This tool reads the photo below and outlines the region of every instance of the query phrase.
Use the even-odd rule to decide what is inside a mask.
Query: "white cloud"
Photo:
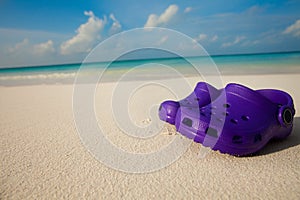
[[[196,41],[202,41],[207,39],[207,35],[205,34],[199,34],[199,35],[196,39]]]
[[[27,38],[24,39],[24,40],[16,44],[12,47],[8,48],[8,52],[11,54],[15,54],[34,55],[43,55],[47,54],[52,53],[55,51],[52,40],[48,40],[47,42],[35,44],[36,45],[31,44]]]
[[[110,29],[110,33],[112,34],[117,33],[120,31],[122,27],[120,23],[115,17],[113,14],[110,14],[109,18],[113,21],[113,23]]]
[[[235,44],[236,44],[240,42],[246,38],[245,36],[237,36],[234,42],[232,43]]]
[[[256,40],[252,41],[253,40],[249,40],[245,41],[240,45],[243,46],[249,47],[254,46],[262,42],[260,40]]]
[[[237,36],[233,42],[224,43],[223,42],[222,47],[227,47],[235,45],[239,43],[247,37],[243,36]]]
[[[211,37],[210,37],[206,34],[202,34],[204,33],[200,34],[199,33],[198,37],[195,38],[195,40],[199,42],[200,41],[205,41],[206,40],[207,41],[214,42],[218,40],[218,36],[216,35],[215,35]]]
[[[8,50],[9,53],[16,53],[21,52],[29,48],[29,41],[26,37],[24,40],[16,44],[12,47],[9,47]]]
[[[282,33],[287,34],[291,34],[297,37],[299,37],[300,35],[300,19],[298,20],[293,24],[286,28],[284,32]]]
[[[33,53],[39,55],[47,54],[49,53],[53,53],[55,50],[53,46],[53,42],[52,40],[48,40],[48,41],[43,43],[37,44],[33,46]]]
[[[93,46],[97,41],[101,38],[100,33],[103,29],[106,23],[106,17],[103,18],[105,19],[100,19],[94,15],[95,14],[91,11],[88,12],[86,11],[83,13],[90,18],[88,20],[86,23],[80,25],[76,32],[76,35],[70,39],[62,43],[60,47],[61,49],[61,54],[65,55],[75,53],[86,52],[90,51]]]
[[[184,11],[184,13],[190,13],[188,12],[192,11],[192,7],[186,7]]]
[[[168,40],[169,37],[166,35],[164,36],[159,40],[157,44],[160,45],[164,43]]]
[[[263,12],[265,8],[261,6],[255,5],[253,6],[252,6],[245,11],[246,14],[252,15],[256,15],[261,12]]]
[[[159,16],[158,16],[155,14],[150,14],[146,23],[144,26],[145,27],[154,27],[166,24],[172,19],[177,12],[178,10],[178,6],[174,4],[172,5],[171,5]]]
[[[218,36],[216,35],[214,35],[211,39],[212,42],[214,42],[218,40]]]

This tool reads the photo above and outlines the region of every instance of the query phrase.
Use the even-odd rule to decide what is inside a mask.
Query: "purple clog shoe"
[[[197,142],[221,152],[239,156],[251,154],[261,149],[272,139],[284,139],[291,133],[293,126],[293,120],[295,112],[293,101],[290,95],[283,91],[270,89],[258,90],[253,90],[242,85],[232,83],[227,85],[224,89],[219,90],[208,84],[203,82],[199,82],[193,92],[186,98],[178,102],[169,100],[162,103],[159,109],[159,115],[160,119],[176,126],[176,130],[187,137],[192,139]]]

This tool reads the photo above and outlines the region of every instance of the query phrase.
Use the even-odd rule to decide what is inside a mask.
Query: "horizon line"
[[[247,53],[239,53],[219,54],[214,54],[206,56],[187,56],[188,58],[205,57],[222,57],[231,56],[256,55],[273,54],[292,53],[300,53],[300,50],[297,50],[293,51],[283,51],[267,52]],[[76,62],[74,63],[70,63],[50,64],[35,65],[19,66],[7,66],[9,67],[4,66],[0,66],[0,71],[7,69],[18,69],[27,68],[50,67],[63,66],[61,65],[69,66],[83,64],[83,62]],[[114,62],[125,62],[134,61],[153,60],[163,60],[180,58],[182,58],[178,56],[173,56],[175,57],[158,57],[148,58],[132,59],[128,59],[112,61],[106,61],[90,62],[84,64],[87,64],[103,63]]]

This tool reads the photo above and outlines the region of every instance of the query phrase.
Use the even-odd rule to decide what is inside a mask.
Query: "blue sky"
[[[41,0],[37,1],[29,0],[0,0],[0,67],[39,65],[80,62],[87,56],[88,52],[100,42],[114,34],[122,31],[150,26],[165,27],[179,31],[198,41],[210,54],[224,54],[270,52],[287,51],[300,51],[300,1],[296,0],[276,1],[260,1],[256,0],[246,1],[234,0],[226,1],[194,0],[162,1],[154,0],[150,1],[142,0],[112,0],[108,1],[82,0]],[[113,48],[107,50],[113,51]]]

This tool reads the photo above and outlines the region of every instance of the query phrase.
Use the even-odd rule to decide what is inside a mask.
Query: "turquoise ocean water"
[[[287,52],[283,53],[246,54],[242,55],[231,55],[211,56],[211,60],[206,57],[194,57],[188,58],[199,66],[200,71],[206,72],[210,72],[209,68],[215,65],[222,76],[223,75],[272,74],[291,73],[300,73],[300,52]],[[126,60],[116,61],[112,63],[108,62],[90,63],[84,65],[86,72],[93,73],[97,70],[102,70],[106,69],[102,80],[107,81],[115,81],[131,70],[138,67],[139,69],[137,73],[131,73],[131,80],[137,80],[152,79],[173,78],[167,74],[162,74],[159,69],[162,65],[170,67],[177,71],[185,77],[192,76],[196,73],[193,67],[184,58],[160,58],[158,59]],[[74,82],[78,69],[83,65],[80,63],[78,64],[69,64],[45,66],[26,67],[10,68],[0,69],[0,86],[19,85],[44,84],[69,84]]]

